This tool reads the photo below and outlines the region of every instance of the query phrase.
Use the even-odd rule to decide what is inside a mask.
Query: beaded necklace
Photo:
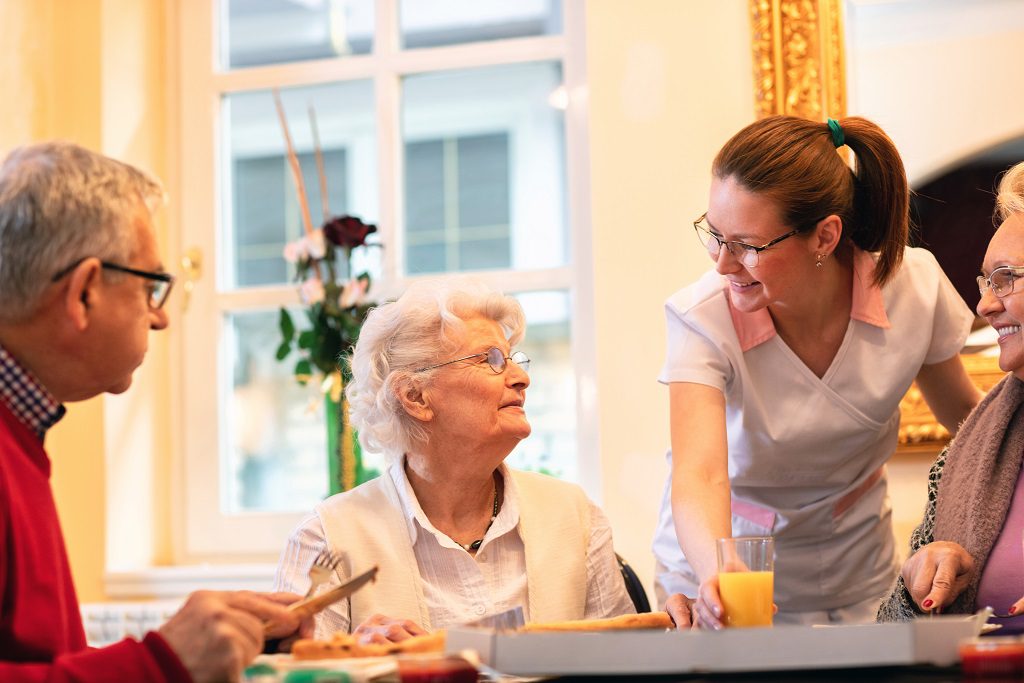
[[[495,483],[492,513],[487,528],[485,529],[484,536],[493,524],[499,512],[499,503],[497,487]],[[484,538],[480,538],[468,544],[458,544],[461,546],[468,552],[476,552],[482,544]]]

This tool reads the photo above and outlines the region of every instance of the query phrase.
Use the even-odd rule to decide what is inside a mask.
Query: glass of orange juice
[[[726,625],[732,627],[772,626],[773,613],[773,589],[774,543],[772,537],[737,537],[718,539],[717,546],[719,591],[724,607]]]

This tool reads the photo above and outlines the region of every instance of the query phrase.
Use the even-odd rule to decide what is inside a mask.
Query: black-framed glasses
[[[801,229],[795,229],[760,246],[756,246],[738,241],[730,241],[724,240],[712,232],[706,221],[706,212],[693,222],[698,238],[708,251],[712,259],[717,261],[722,246],[726,247],[730,254],[746,267],[754,267],[758,265],[760,253],[790,237],[799,233]]]
[[[1024,275],[1024,266],[1017,266],[1009,265],[999,267],[993,270],[988,277],[980,276],[976,277],[980,295],[983,297],[987,289],[991,289],[996,296],[1001,298],[1006,296],[1014,291],[1015,282]]]
[[[168,298],[176,278],[172,274],[161,272],[144,271],[119,265],[111,262],[101,261],[101,266],[106,269],[133,275],[148,280],[149,297],[148,302],[151,309],[156,310],[161,308]],[[66,276],[86,259],[83,258],[63,269],[54,275],[51,281],[55,282]]]
[[[530,358],[521,351],[513,352],[510,356],[505,356],[504,352],[496,347],[492,347],[485,352],[477,353],[432,365],[416,369],[415,372],[420,372],[480,357],[486,357],[486,363],[494,373],[501,374],[507,368],[507,361],[512,361],[525,372],[529,372]]]

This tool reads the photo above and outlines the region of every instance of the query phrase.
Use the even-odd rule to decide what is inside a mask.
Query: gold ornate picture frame
[[[900,402],[901,420],[898,436],[897,453],[923,453],[936,454],[950,441],[950,434],[936,419],[926,404],[920,391],[915,383]],[[961,354],[961,359],[971,379],[979,389],[986,393],[1007,374],[998,368],[998,356],[975,354]]]
[[[839,118],[846,114],[846,95],[842,8],[840,0],[750,0],[754,73],[755,107],[758,118],[776,114],[788,114],[821,121],[828,117]]]

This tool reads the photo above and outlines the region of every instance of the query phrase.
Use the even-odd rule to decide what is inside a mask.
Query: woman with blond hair
[[[928,485],[928,502],[924,519],[911,538],[911,556],[904,564],[897,585],[881,607],[877,618],[882,621],[906,620],[926,612],[971,613],[988,605],[1013,617],[999,620],[1005,634],[1024,632],[1024,563],[1020,544],[1024,529],[1024,488],[1021,483],[1024,435],[1024,285],[1016,285],[1024,275],[1024,163],[1017,164],[1003,176],[997,192],[996,217],[1001,223],[988,245],[978,282],[981,298],[976,309],[998,333],[999,367],[1010,374],[994,387],[963,424],[955,439],[938,457],[931,470]]]

